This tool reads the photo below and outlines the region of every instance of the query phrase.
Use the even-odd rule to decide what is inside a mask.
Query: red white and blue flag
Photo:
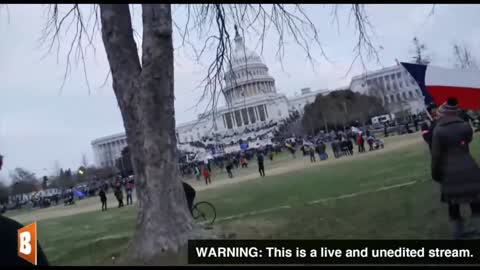
[[[455,97],[458,101],[459,108],[470,110],[480,110],[480,71],[474,70],[452,69],[437,67],[429,65],[414,64],[408,63],[401,63],[412,76],[415,79],[421,90],[425,99],[425,104],[429,104],[433,103],[437,105],[441,105],[450,97]]]

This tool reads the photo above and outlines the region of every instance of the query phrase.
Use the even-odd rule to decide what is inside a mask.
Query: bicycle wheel
[[[193,218],[201,223],[204,223],[208,225],[212,225],[214,222],[216,218],[216,210],[214,206],[210,203],[205,201],[203,201],[196,203],[193,207],[192,211],[193,215]]]

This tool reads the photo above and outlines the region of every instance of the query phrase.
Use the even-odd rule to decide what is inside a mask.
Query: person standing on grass
[[[319,146],[320,152],[320,159],[322,160],[326,160],[328,159],[328,155],[326,151],[327,146],[326,145],[323,141],[321,141]]]
[[[369,146],[369,151],[370,151],[374,150],[373,146],[374,140],[373,136],[369,136],[367,139],[367,142]]]
[[[304,157],[305,156],[307,155],[305,147],[306,146],[302,144],[302,146],[300,148],[301,151]]]
[[[230,178],[233,178],[233,174],[232,172],[233,168],[233,164],[231,158],[229,157],[227,161],[226,168],[227,173]]]
[[[133,195],[133,179],[128,179],[127,183],[126,184],[127,201],[127,205],[129,205],[133,204],[132,193]]]
[[[310,146],[309,148],[310,160],[312,163],[316,162],[315,154],[315,150],[313,146]]]
[[[292,156],[295,160],[296,157],[295,152],[295,150],[292,144],[288,143],[285,144],[285,145],[292,155]]]
[[[359,153],[364,153],[365,151],[365,140],[363,136],[363,133],[359,133],[357,136],[357,142],[359,146]]]
[[[18,243],[18,230],[25,226],[18,222],[3,215],[0,215],[0,266],[32,266],[29,262],[19,257],[17,251],[19,246]],[[40,245],[37,238],[37,265],[42,266],[49,266],[47,258]],[[0,155],[0,172],[3,165],[3,157],[4,156]]]
[[[116,187],[115,185],[115,190],[114,194],[117,199],[118,203],[118,208],[120,208],[124,206],[123,199],[123,193],[122,191],[120,182],[117,182]]]
[[[257,154],[257,159],[258,167],[260,175],[260,176],[264,177],[265,176],[264,163],[264,159],[263,155],[261,151],[260,150]]]
[[[198,164],[195,163],[194,168],[194,173],[197,181],[200,181],[201,174],[200,171]]]
[[[269,153],[269,158],[272,163],[273,161],[274,155],[273,148]]]
[[[211,163],[209,159],[207,162],[207,167],[209,172],[211,173],[212,169],[211,168]]]
[[[106,194],[103,188],[99,191],[99,195],[102,205],[102,211],[107,211],[107,199]]]
[[[210,172],[206,166],[204,166],[203,170],[203,174],[205,181],[206,185],[209,185],[207,184],[211,183],[211,181]]]
[[[242,156],[240,161],[241,163],[241,167],[244,168],[248,168],[248,161],[245,156]]]
[[[351,138],[347,138],[347,143],[348,151],[350,155],[353,155],[353,143]]]
[[[458,101],[454,98],[449,98],[438,110],[438,119],[435,128],[433,132],[431,154],[432,158],[431,163],[431,169],[432,179],[440,184],[441,190],[441,201],[448,204],[448,214],[453,226],[453,238],[458,239],[465,238],[474,234],[479,234],[480,224],[480,168],[470,153],[468,144],[472,141],[473,133],[471,126],[461,118],[459,116]],[[470,229],[466,229],[460,211],[460,204],[469,204],[472,215],[472,221],[474,228]]]

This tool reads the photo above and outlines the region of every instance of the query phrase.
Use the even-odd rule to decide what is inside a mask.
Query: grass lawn
[[[216,205],[219,222],[215,225],[229,232],[234,232],[237,238],[316,239],[426,239],[449,238],[449,231],[446,207],[440,203],[437,184],[430,180],[428,149],[422,141],[414,145],[369,157],[307,168],[303,170],[274,176],[265,177],[204,191],[198,193],[197,200],[206,200]],[[38,221],[39,240],[52,265],[83,265],[112,264],[111,258],[124,250],[135,227],[135,208],[129,207],[121,209],[112,209],[107,212],[98,211]],[[341,195],[368,191],[412,181],[419,181],[410,185],[381,191],[354,195],[349,197],[312,203],[321,199],[337,197]],[[471,148],[475,157],[480,156],[478,137]],[[261,213],[250,212],[269,209]]]

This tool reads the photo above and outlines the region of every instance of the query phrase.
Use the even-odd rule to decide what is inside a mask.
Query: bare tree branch
[[[276,55],[283,69],[283,61],[287,39],[292,41],[303,50],[306,58],[314,70],[318,60],[312,53],[318,51],[323,59],[330,62],[323,48],[317,28],[301,5],[293,5],[275,4],[271,5],[257,4],[205,4],[197,5],[180,5],[176,10],[182,8],[186,10],[186,22],[181,27],[174,19],[173,24],[181,39],[179,48],[184,48],[187,44],[194,52],[197,63],[209,51],[213,48],[214,53],[206,69],[206,74],[197,87],[203,89],[202,94],[195,107],[204,101],[208,102],[202,115],[207,116],[215,115],[218,102],[224,86],[224,80],[227,70],[231,69],[233,51],[230,32],[235,24],[244,37],[252,31],[258,33],[257,45],[261,48],[261,55],[263,55],[264,43],[271,28],[276,35]],[[91,7],[89,17],[85,19],[79,4],[74,4],[64,13],[60,12],[59,5],[49,5],[49,20],[43,32],[42,41],[48,45],[48,53],[57,47],[57,59],[60,49],[61,29],[66,29],[74,38],[70,40],[67,53],[65,71],[61,88],[62,90],[71,68],[71,57],[75,57],[75,62],[83,64],[83,71],[90,93],[90,86],[85,65],[85,55],[86,49],[91,47],[95,50],[92,39],[99,28],[99,8],[97,4]],[[358,37],[354,50],[354,58],[347,72],[347,75],[355,63],[359,61],[365,70],[365,52],[367,58],[374,57],[378,62],[378,55],[370,37],[371,26],[363,6],[359,4],[353,4],[350,10]],[[200,47],[195,46],[191,40],[191,31],[195,31],[203,43]],[[337,5],[333,11],[333,18],[339,27],[337,11]],[[134,40],[138,40],[142,37],[133,29]],[[134,15],[135,9],[133,5],[130,12]],[[71,33],[68,28],[73,25],[75,26]],[[103,86],[109,78],[110,72],[104,81]],[[248,60],[245,50],[245,59]]]
[[[70,40],[66,58],[65,59],[66,63],[62,83],[59,90],[61,93],[71,70],[71,65],[72,57],[75,57],[74,64],[81,64],[89,94],[91,91],[89,82],[85,59],[86,50],[93,47],[94,55],[96,50],[94,43],[94,37],[99,27],[98,7],[95,4],[91,9],[88,19],[84,18],[81,8],[78,4],[73,4],[63,16],[58,4],[48,5],[48,20],[43,30],[40,39],[40,43],[47,46],[47,52],[42,56],[45,57],[51,53],[54,48],[56,48],[57,58],[58,63],[61,46],[62,38],[61,29],[65,30],[65,35],[73,34],[73,38]],[[70,33],[70,26],[75,25],[74,31]],[[68,18],[70,20],[65,29],[65,24]],[[86,45],[84,42],[86,38]]]
[[[434,14],[436,5],[434,4],[432,4],[432,7],[428,15],[428,17],[435,15]]]
[[[198,62],[212,46],[216,47],[213,58],[209,60],[210,64],[207,69],[207,74],[200,84],[199,88],[204,88],[201,97],[194,107],[198,106],[202,101],[208,101],[203,115],[208,116],[215,113],[222,87],[226,71],[231,64],[231,56],[233,51],[230,39],[229,29],[235,24],[243,35],[252,31],[258,33],[258,41],[256,47],[260,46],[262,56],[267,33],[272,25],[277,37],[277,48],[276,55],[283,69],[283,59],[285,52],[286,37],[289,36],[304,52],[307,59],[315,70],[316,58],[312,54],[314,47],[318,48],[321,55],[326,61],[330,61],[320,41],[320,36],[315,25],[310,19],[303,7],[299,5],[286,5],[280,4],[270,5],[234,4],[228,5],[209,4],[205,5],[193,5],[188,7],[187,12],[188,16],[186,25],[182,28],[176,24],[175,26],[182,39],[180,48],[189,41],[187,35],[190,31],[195,31],[203,41],[203,45],[197,50],[192,44],[191,46]],[[373,56],[378,60],[378,56],[370,38],[370,24],[362,5],[353,5],[352,10],[356,24],[356,29],[358,33],[358,41],[354,50],[356,54],[352,65],[359,59],[364,67],[364,51],[368,57]],[[217,33],[211,34],[210,30],[214,25]],[[189,21],[193,21],[193,27],[189,27]]]
[[[455,59],[455,65],[457,68],[466,69],[478,69],[478,66],[476,61],[469,48],[465,45],[460,45],[456,43],[453,46],[453,51]]]
[[[368,19],[363,5],[358,4],[354,4],[351,8],[351,12],[355,20],[355,27],[358,34],[357,42],[354,48],[354,59],[349,67],[345,76],[349,74],[354,64],[359,60],[361,64],[364,71],[367,70],[363,53],[365,50],[367,54],[367,58],[373,58],[379,63],[379,58],[377,50],[373,44],[370,38],[369,29],[372,29],[372,26]]]

